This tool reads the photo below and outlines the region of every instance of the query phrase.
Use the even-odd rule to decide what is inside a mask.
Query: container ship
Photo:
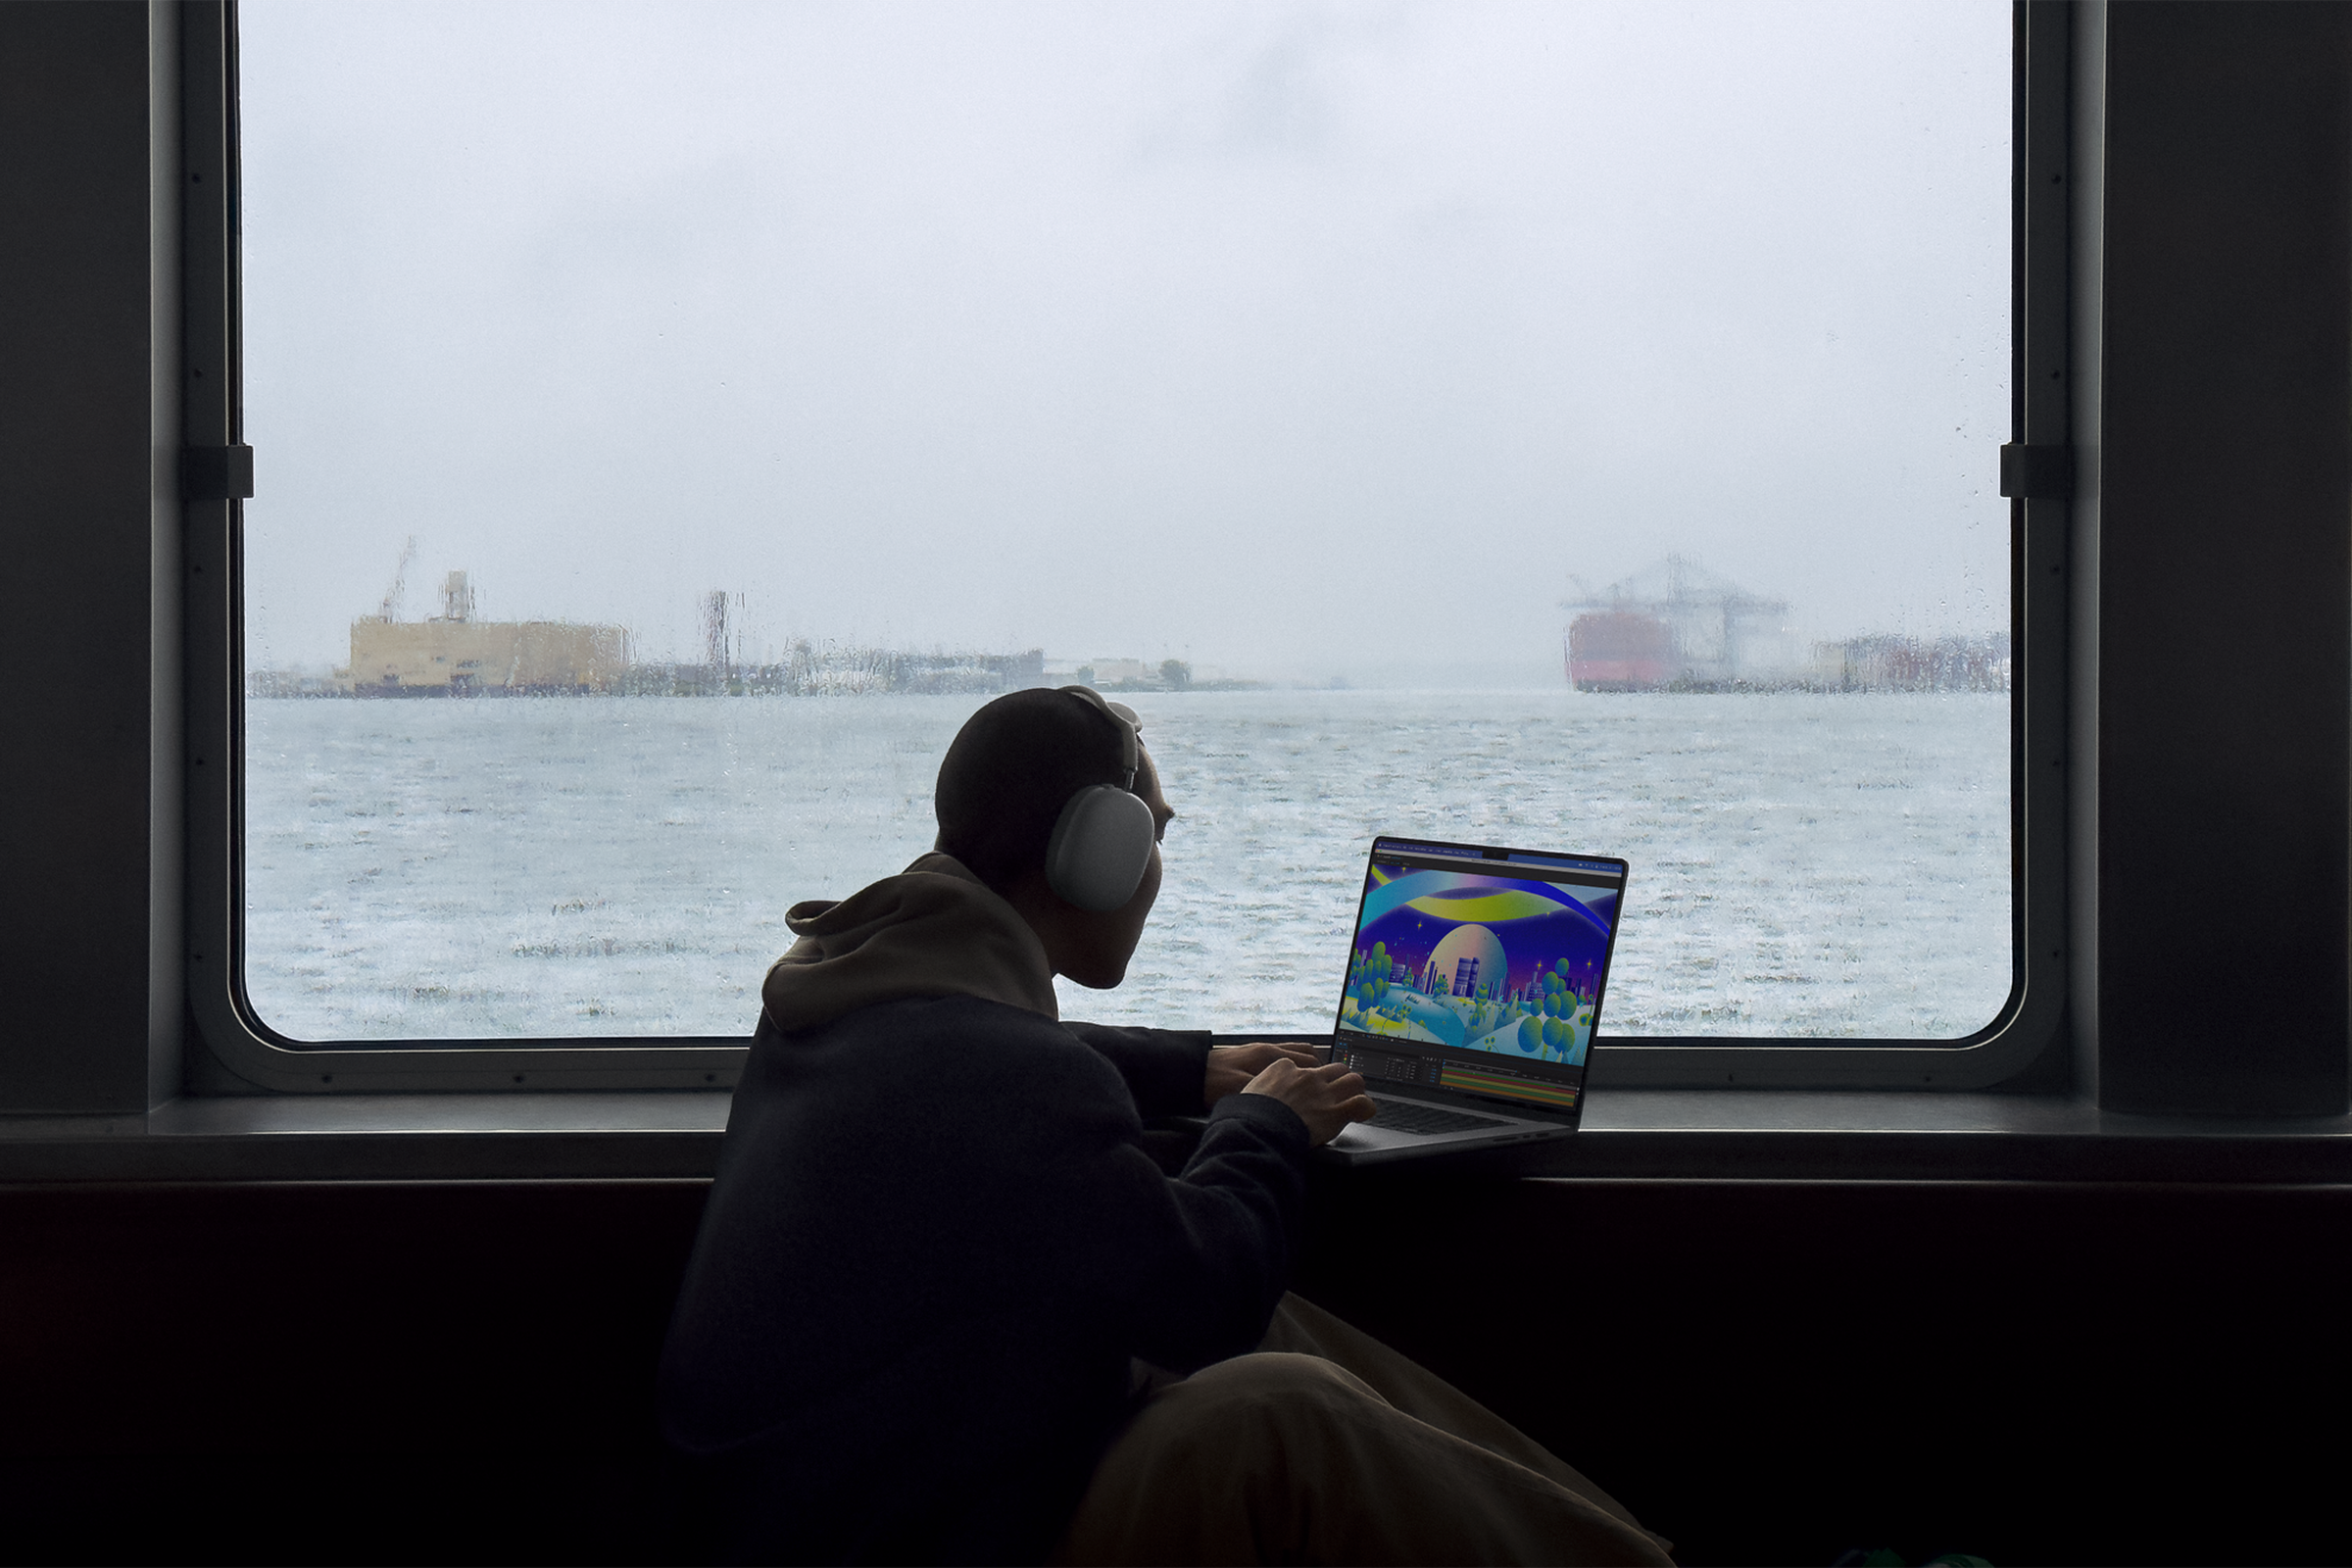
[[[1732,689],[1782,686],[1801,681],[1803,673],[1790,626],[1788,602],[1758,596],[1683,557],[1673,555],[1596,594],[1589,592],[1561,607],[1574,612],[1564,639],[1565,667],[1570,684],[1579,691],[1609,692]]]

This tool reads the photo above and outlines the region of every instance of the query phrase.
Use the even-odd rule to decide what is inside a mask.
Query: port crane
[[[377,618],[386,623],[394,620],[405,590],[406,575],[416,552],[416,537],[412,534],[406,539],[390,585],[381,602]]]

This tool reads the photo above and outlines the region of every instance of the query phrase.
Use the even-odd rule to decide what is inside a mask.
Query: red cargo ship
[[[1676,674],[1672,634],[1667,622],[1657,616],[1634,611],[1613,610],[1589,612],[1573,618],[1566,636],[1567,676],[1573,688],[1580,691],[1621,692],[1656,690]]]

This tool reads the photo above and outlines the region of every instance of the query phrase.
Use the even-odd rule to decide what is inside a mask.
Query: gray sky
[[[1805,632],[1986,630],[2007,622],[2007,510],[1993,483],[2007,417],[2009,7],[1969,4],[728,5],[245,3],[242,18],[248,427],[261,493],[248,507],[249,620],[256,663],[340,663],[350,618],[376,608],[407,535],[419,541],[406,609],[423,614],[446,568],[472,572],[482,615],[625,621],[644,652],[691,654],[696,595],[738,591],[755,645],[800,636],[1214,662],[1247,674],[1557,683],[1570,573],[1601,585],[1675,550],[1792,606]]]

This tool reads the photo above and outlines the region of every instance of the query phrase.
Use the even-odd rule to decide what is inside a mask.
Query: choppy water
[[[2007,699],[1982,696],[1741,696],[1250,692],[1137,699],[1178,820],[1168,832],[1166,887],[1125,986],[1107,995],[1062,986],[1065,1016],[1197,1026],[1329,1027],[1370,837],[1384,831],[1624,855],[1633,872],[1602,1033],[1953,1037],[1986,1023],[2010,987],[2010,837]],[[749,1033],[765,965],[789,943],[783,911],[800,899],[843,896],[927,849],[936,760],[979,697],[418,702],[258,701],[248,705],[247,983],[261,1016],[296,1039]]]

